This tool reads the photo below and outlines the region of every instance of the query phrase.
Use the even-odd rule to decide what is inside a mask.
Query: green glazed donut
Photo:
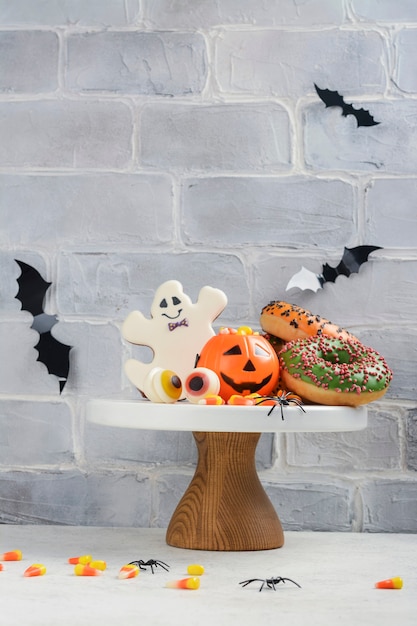
[[[334,338],[323,336],[315,336],[286,343],[279,353],[281,380],[284,387],[300,396],[305,400],[317,404],[356,406],[377,400],[384,395],[392,379],[392,372],[383,357],[373,349],[365,346],[357,340]]]

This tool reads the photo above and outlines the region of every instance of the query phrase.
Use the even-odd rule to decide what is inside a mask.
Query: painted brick
[[[417,5],[411,0],[396,0],[396,3],[389,0],[352,0],[351,4],[354,14],[359,18],[363,20],[368,20],[372,22],[413,22],[417,21]]]
[[[367,470],[401,469],[398,415],[391,410],[388,412],[370,405],[368,409],[368,426],[364,431],[352,432],[287,434],[288,463],[293,466],[304,467],[332,468],[342,472],[350,469]]]
[[[259,325],[260,308],[273,298],[295,302],[348,328],[362,341],[384,354],[395,375],[385,398],[369,406],[369,427],[360,433],[264,434],[257,449],[256,464],[286,529],[416,532],[416,405],[417,338],[415,328],[416,288],[415,167],[417,160],[414,59],[417,5],[409,0],[302,0],[236,0],[185,2],[178,0],[42,0],[0,0],[0,134],[0,324],[1,522],[166,526],[194,471],[196,452],[190,433],[158,433],[99,427],[85,422],[86,403],[93,397],[110,395],[134,400],[138,393],[123,374],[124,360],[142,351],[122,340],[119,324],[133,308],[149,313],[155,290],[165,279],[178,278],[194,301],[204,283],[222,288],[230,300],[217,325]],[[30,329],[32,318],[16,300],[18,270],[14,258],[29,262],[52,282],[44,308],[59,317],[54,336],[73,347],[69,380],[61,396],[57,381],[36,358],[37,333]],[[319,274],[325,262],[335,268],[346,245],[382,245],[356,273],[327,284],[321,291],[286,289],[289,280],[303,266]],[[358,128],[352,116],[342,117],[340,108],[326,108],[315,92],[314,85],[340,91],[356,108],[367,107],[380,125]]]
[[[112,32],[83,33],[70,36],[68,40],[68,56],[66,72],[66,83],[70,90],[83,92],[102,91],[147,95],[155,94],[164,96],[189,95],[201,92],[206,82],[207,70],[205,42],[201,35],[190,33]],[[85,59],[90,59],[87,66]]]
[[[171,242],[174,225],[173,216],[172,180],[166,175],[120,174],[115,173],[97,174],[87,174],[37,175],[0,175],[0,244],[6,247],[18,245],[30,247],[39,245],[51,247],[78,244],[119,242],[152,245]],[[28,220],[28,213],[42,216],[42,220]]]
[[[167,280],[178,279],[193,302],[197,301],[198,294],[202,286],[209,285],[223,290],[230,299],[230,304],[219,319],[219,324],[228,319],[245,318],[248,308],[249,292],[241,261],[237,257],[223,253],[206,253],[190,252],[186,254],[174,254],[167,251],[159,253],[127,253],[120,255],[113,253],[78,253],[74,252],[62,253],[59,262],[59,271],[60,279],[65,288],[56,293],[60,311],[69,314],[100,316],[109,316],[113,319],[123,320],[131,310],[141,310],[145,316],[149,316],[154,294],[159,285]]]
[[[42,402],[19,400],[3,400],[0,404],[0,464],[4,466],[57,465],[74,462],[72,432],[72,416],[70,407],[65,402]]]
[[[364,344],[370,346],[382,354],[393,372],[393,379],[386,393],[386,399],[401,399],[415,401],[417,394],[417,383],[415,373],[417,370],[417,331],[414,326],[406,329],[405,333],[403,328],[385,328],[374,329],[362,332],[359,337]]]
[[[351,102],[357,109],[365,107],[380,124],[369,127],[358,127],[354,116],[342,117],[340,108],[325,108],[324,104],[310,105],[304,112],[305,135],[304,133],[305,161],[308,168],[318,170],[327,169],[354,172],[375,172],[393,174],[414,174],[417,155],[417,128],[414,123],[415,103],[411,100],[399,100],[368,102],[364,99],[352,101],[346,97],[347,102]]]
[[[53,0],[42,0],[41,4],[29,2],[25,0],[14,0],[10,2],[6,0],[0,0],[0,24],[5,25],[34,25],[87,26],[127,26],[135,23],[138,18],[139,10],[139,0],[90,0],[86,2],[82,0],[61,0],[57,2]]]
[[[328,480],[318,481],[320,479],[303,481],[301,477],[293,481],[286,479],[281,479],[279,484],[268,483],[264,485],[267,493],[285,529],[290,530],[343,531],[350,531],[352,527],[352,521],[353,515],[350,502],[352,497],[351,487],[345,483],[329,484]]]
[[[259,310],[271,300],[286,300],[308,309],[315,314],[319,314],[337,324],[347,328],[354,333],[360,333],[358,327],[369,327],[385,325],[397,325],[399,317],[406,324],[412,324],[417,306],[417,290],[412,287],[416,284],[417,268],[416,260],[412,259],[383,258],[383,251],[375,251],[356,273],[347,276],[339,276],[334,283],[328,282],[316,292],[309,289],[302,290],[295,286],[286,291],[290,279],[304,267],[314,273],[321,273],[325,262],[335,268],[342,258],[343,248],[336,254],[326,254],[325,250],[320,250],[321,260],[317,259],[317,252],[312,249],[310,257],[305,249],[300,255],[292,253],[277,255],[266,255],[261,253],[254,264],[254,301],[260,304]],[[404,300],[404,292],[408,296]]]
[[[152,524],[157,527],[163,528],[167,527],[176,508],[180,500],[184,494],[193,476],[194,472],[192,469],[183,471],[177,469],[168,473],[160,473],[157,480],[155,497],[157,514]]]
[[[16,93],[54,91],[58,86],[58,39],[55,33],[44,31],[0,31],[0,92],[7,93]]]
[[[417,529],[417,481],[402,479],[391,480],[385,479],[380,479],[373,481],[366,481],[361,488],[364,514],[363,531],[368,532],[392,532],[415,533]]]
[[[343,66],[343,89],[345,93],[383,93],[386,79],[383,65],[384,47],[382,37],[376,32],[364,32],[356,30],[301,31],[267,30],[221,31],[216,41],[216,74],[221,92],[229,94],[259,94],[286,97],[298,97],[315,94],[314,83],[323,88],[341,90],[339,68]]]
[[[76,470],[37,473],[31,472],[5,472],[0,474],[0,488],[2,495],[0,510],[0,523],[57,524],[96,526],[145,527],[149,525],[150,517],[150,485],[147,477],[138,473],[132,474],[123,471],[108,473],[92,473],[84,474]]]
[[[344,18],[344,11],[342,3],[331,0],[309,0],[300,4],[296,4],[291,0],[271,0],[268,4],[260,3],[256,0],[224,0],[220,3],[214,3],[210,0],[201,0],[197,3],[188,4],[178,0],[152,0],[144,3],[144,19],[156,28],[182,28],[189,27],[193,28],[208,27],[223,24],[253,24],[257,26],[286,25],[292,26],[334,24],[342,23]]]
[[[93,464],[116,465],[122,463],[148,464],[152,467],[156,464],[176,464],[180,465],[195,463],[197,455],[191,432],[160,431],[140,430],[119,428],[104,428],[87,422],[85,432],[85,449],[86,459]]]
[[[44,394],[59,395],[59,385],[57,377],[49,375],[45,365],[37,361],[38,353],[33,347],[39,342],[39,334],[30,328],[33,321],[32,316],[26,312],[21,312],[15,321],[0,321],[0,342],[2,355],[7,355],[7,359],[3,356],[0,360],[0,393],[11,394]]]
[[[104,466],[131,463],[147,464],[151,466],[169,464],[184,465],[197,464],[197,449],[191,433],[171,431],[158,431],[104,428],[87,422],[85,432],[85,441],[86,459],[97,466],[100,462]],[[274,434],[264,433],[261,437],[256,450],[256,466],[260,469],[271,468],[273,460]]]
[[[406,458],[407,468],[411,470],[417,471],[417,410],[411,410],[407,412],[406,423]]]
[[[353,332],[357,331],[357,326],[376,326],[396,324],[399,318],[406,323],[414,319],[417,302],[417,291],[411,285],[416,284],[417,268],[417,261],[413,259],[400,261],[392,258],[383,258],[383,252],[376,251],[370,256],[368,261],[355,273],[349,277],[339,276],[334,283],[326,283],[323,290],[314,295],[310,293],[303,294],[304,299],[297,294],[297,300],[304,305],[307,301],[315,310],[334,322],[349,328]],[[334,268],[341,258],[331,255],[333,260],[327,262]],[[404,293],[408,294],[406,299],[402,298]]]
[[[61,321],[54,328],[54,336],[60,341],[72,347],[70,358],[70,370],[64,393],[81,395],[93,393],[94,396],[107,395],[120,392],[124,381],[122,369],[122,341],[119,329],[110,323],[90,323],[82,321],[76,321],[69,323]]]
[[[367,191],[366,223],[365,228],[365,241],[376,242],[381,246],[392,247],[414,247],[417,240],[417,224],[414,218],[414,210],[417,200],[417,181],[413,178],[399,179],[388,178],[384,179],[376,179]],[[401,202],[397,201],[401,197]]]
[[[289,121],[287,113],[281,106],[273,104],[249,104],[207,105],[157,104],[144,106],[141,117],[140,140],[140,156],[142,165],[157,168],[193,170],[251,170],[256,171],[268,169],[284,170],[290,167]]]
[[[415,93],[417,90],[417,80],[415,76],[415,70],[413,60],[417,52],[417,29],[410,28],[402,30],[398,33],[397,38],[395,43],[397,64],[394,74],[395,83],[401,91],[408,93]]]
[[[217,246],[244,245],[315,246],[343,245],[355,231],[352,210],[354,203],[354,190],[350,185],[341,181],[312,179],[307,177],[290,176],[286,177],[229,177],[193,178],[185,180],[183,195],[183,216],[185,241],[190,244],[209,244]],[[231,227],[220,228],[226,214]]]
[[[0,134],[2,138],[0,145],[0,167],[20,167],[97,168],[110,167],[119,168],[128,166],[132,156],[131,138],[132,134],[132,119],[130,110],[125,104],[117,102],[107,103],[92,101],[60,101],[45,100],[41,101],[0,102]]]

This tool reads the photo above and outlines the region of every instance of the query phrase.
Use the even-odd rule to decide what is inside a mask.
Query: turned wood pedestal
[[[272,549],[281,547],[285,541],[280,521],[272,505],[259,480],[255,465],[255,453],[260,433],[243,433],[193,432],[198,451],[198,462],[193,479],[177,507],[168,526],[166,538],[168,544],[176,547],[194,549],[231,551]]]
[[[337,432],[363,430],[367,425],[367,407],[321,406],[306,405],[303,412],[299,407],[285,407],[283,421],[279,410],[269,414],[270,407],[202,406],[181,402],[167,405],[138,400],[97,399],[89,401],[87,408],[87,419],[91,424],[121,428],[184,431],[192,431],[198,452],[198,462],[191,482],[173,514],[166,533],[166,540],[169,545],[188,549],[222,551],[249,551],[279,548],[284,544],[283,530],[277,514],[263,488],[258,477],[255,464],[255,453],[261,432],[287,433],[304,432]]]

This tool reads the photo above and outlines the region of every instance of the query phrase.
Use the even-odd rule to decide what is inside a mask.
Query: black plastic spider
[[[254,582],[260,582],[261,584],[259,591],[261,592],[265,586],[269,589],[276,591],[276,585],[282,582],[284,585],[286,581],[292,582],[294,584],[298,587],[301,588],[299,584],[293,580],[289,578],[281,577],[274,577],[272,578],[264,579],[260,579],[256,578],[243,581],[239,583],[244,587]]]
[[[301,400],[298,396],[290,392],[286,391],[279,391],[277,396],[265,396],[261,397],[256,400],[255,404],[261,404],[264,402],[273,400],[275,403],[268,412],[268,417],[272,412],[278,404],[280,407],[282,420],[284,420],[283,406],[289,406],[291,403],[297,405],[304,413],[305,411],[302,405]]]
[[[135,565],[140,568],[138,569],[144,570],[148,567],[150,567],[153,575],[154,573],[154,567],[160,567],[167,571],[169,571],[169,565],[159,560],[149,559],[151,560],[146,561],[140,560],[132,561],[128,564],[132,564]]]

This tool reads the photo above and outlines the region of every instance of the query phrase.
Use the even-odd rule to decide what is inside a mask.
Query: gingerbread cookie
[[[129,359],[125,365],[126,375],[132,384],[151,400],[158,401],[149,386],[157,368],[172,371],[182,382],[194,367],[197,356],[204,345],[215,333],[211,324],[221,314],[227,303],[227,297],[221,290],[206,286],[201,289],[196,303],[192,303],[190,297],[185,294],[181,283],[175,280],[171,280],[164,283],[156,290],[151,308],[151,319],[147,318],[139,311],[134,311],[128,315],[122,327],[122,336],[131,343],[149,347],[153,352],[153,360],[147,363],[134,359]],[[180,397],[184,397],[182,391]]]

